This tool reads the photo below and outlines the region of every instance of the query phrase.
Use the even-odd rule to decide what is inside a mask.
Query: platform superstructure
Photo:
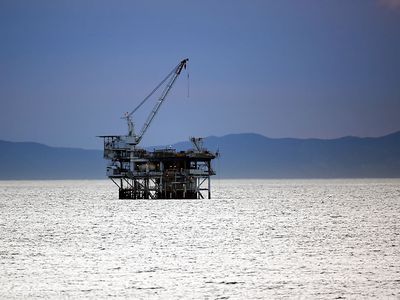
[[[211,198],[211,176],[215,174],[210,163],[218,154],[209,151],[203,147],[203,138],[190,137],[193,148],[183,151],[177,151],[171,148],[160,149],[149,151],[138,146],[143,137],[177,79],[187,64],[188,59],[183,59],[163,80],[131,113],[126,113],[123,118],[127,121],[128,129],[128,135],[109,135],[101,136],[104,140],[104,158],[108,160],[107,171],[107,176],[119,187],[119,199],[190,199]],[[139,134],[135,133],[133,120],[132,116],[148,99],[162,87],[162,92],[144,124]]]

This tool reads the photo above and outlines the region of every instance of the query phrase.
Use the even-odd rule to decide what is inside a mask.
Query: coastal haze
[[[344,137],[339,139],[326,140],[316,139],[273,139],[255,134],[233,134],[220,137],[208,137],[204,139],[204,144],[208,149],[220,153],[219,157],[213,161],[213,168],[217,173],[218,178],[387,178],[400,177],[400,131],[386,136],[375,138]],[[88,150],[72,148],[57,148],[35,143],[17,143],[0,141],[0,179],[85,179],[104,178],[106,164],[101,150]],[[171,148],[181,151],[194,148],[190,142],[181,142],[170,145],[149,147],[148,150]]]

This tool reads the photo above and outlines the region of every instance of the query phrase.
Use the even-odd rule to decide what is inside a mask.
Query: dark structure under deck
[[[216,175],[211,166],[211,161],[217,155],[202,148],[198,143],[194,143],[197,149],[177,152],[175,149],[166,149],[150,151],[130,146],[120,140],[120,136],[103,136],[104,140],[104,157],[111,161],[107,168],[107,176],[119,187],[119,199],[194,199],[211,198],[211,187],[210,176]],[[196,142],[201,140],[192,138]]]

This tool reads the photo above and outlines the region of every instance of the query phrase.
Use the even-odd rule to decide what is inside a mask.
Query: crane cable
[[[149,95],[144,98],[145,99],[141,101],[138,106],[134,109],[128,114],[123,118],[125,118],[129,117],[133,114],[149,99],[168,79],[177,69],[180,64],[177,65],[163,80],[153,89]]]
[[[188,64],[187,66],[185,65],[186,68],[185,68],[187,72],[187,98],[191,97],[190,96],[190,79],[189,72],[189,68]]]

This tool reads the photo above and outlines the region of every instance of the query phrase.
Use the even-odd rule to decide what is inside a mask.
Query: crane
[[[179,76],[183,68],[187,69],[185,68],[188,62],[187,58],[181,61],[178,65],[174,67],[166,77],[151,91],[149,95],[144,98],[130,113],[126,113],[121,119],[126,119],[128,127],[127,143],[135,146],[139,144],[150,125],[160,108],[173,86],[176,80]],[[132,118],[132,116],[151,96],[165,84],[167,82],[161,94],[149,115],[148,116],[140,131],[137,135],[135,134],[134,125]]]
[[[106,174],[119,188],[119,199],[197,199],[204,198],[203,193],[208,190],[208,198],[211,198],[211,188],[210,177],[215,174],[210,163],[217,155],[203,147],[203,139],[192,137],[191,140],[196,148],[196,150],[191,149],[177,152],[176,149],[169,148],[150,151],[137,147],[175,83],[182,71],[187,67],[188,59],[182,59],[168,74],[130,113],[125,113],[123,117],[127,122],[129,132],[125,135],[106,135],[100,136],[104,142],[104,152],[103,157],[109,161],[107,165]],[[133,118],[134,113],[159,89],[161,93],[138,134],[135,133]]]

